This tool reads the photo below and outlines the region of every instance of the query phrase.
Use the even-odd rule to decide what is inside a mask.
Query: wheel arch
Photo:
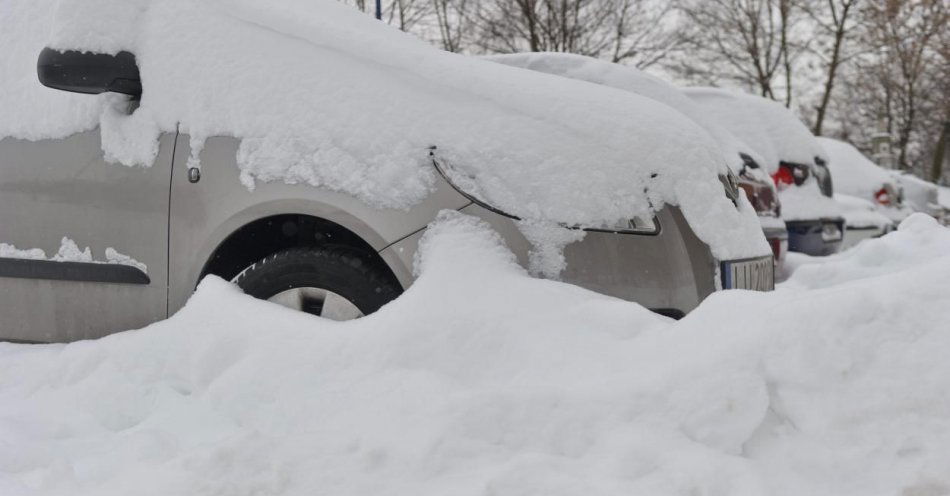
[[[405,288],[396,274],[405,268],[391,266],[392,260],[388,261],[378,252],[388,244],[379,233],[357,217],[337,208],[292,200],[258,204],[235,214],[219,225],[203,244],[203,249],[193,262],[192,290],[205,275],[213,274],[229,280],[249,265],[272,253],[289,247],[324,246],[347,246],[359,250],[400,288]]]

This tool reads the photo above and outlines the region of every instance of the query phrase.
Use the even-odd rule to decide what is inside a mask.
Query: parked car
[[[502,64],[585,81],[622,90],[655,100],[671,107],[706,129],[717,141],[724,155],[724,159],[738,179],[738,184],[758,215],[765,237],[771,248],[776,263],[781,263],[788,246],[788,234],[781,216],[781,208],[775,187],[768,174],[760,165],[762,159],[755,150],[708,116],[704,110],[672,84],[635,68],[579,55],[556,52],[532,52],[489,56],[484,58]]]
[[[562,280],[641,304],[661,314],[680,318],[718,288],[772,289],[772,258],[750,210],[738,202],[739,188],[724,170],[718,179],[712,167],[692,174],[691,185],[676,181],[691,156],[715,156],[700,128],[658,103],[616,102],[597,94],[597,87],[444,53],[330,2],[296,6],[319,11],[303,14],[270,9],[252,23],[235,21],[236,12],[201,24],[194,18],[221,14],[199,2],[192,7],[203,11],[167,18],[161,9],[149,19],[151,30],[123,29],[124,34],[155,37],[135,45],[154,47],[139,59],[131,51],[96,52],[81,44],[42,50],[38,64],[39,78],[48,87],[80,93],[113,93],[102,102],[101,126],[62,133],[64,137],[5,136],[0,147],[0,339],[35,342],[72,341],[139,327],[166,317],[181,308],[202,278],[211,274],[233,281],[250,295],[323,317],[343,320],[373,313],[413,283],[413,259],[424,228],[444,209],[457,210],[489,222],[526,267],[539,241],[526,236],[533,212],[574,212],[583,205],[650,205],[650,215],[586,225],[564,220],[555,235],[574,239],[583,230],[583,240],[565,244]],[[194,112],[195,106],[229,116],[244,109],[214,107],[230,96],[227,85],[207,85],[188,98],[170,98],[167,83],[202,85],[199,74],[225,78],[233,85],[259,84],[270,92],[257,94],[295,115],[272,115],[274,107],[254,107],[261,113],[208,136],[188,135],[214,116]],[[617,161],[570,164],[584,169],[569,178],[593,178],[585,184],[611,184],[613,189],[589,191],[561,180],[560,156],[548,148],[590,154],[621,147],[630,139],[656,144],[647,155],[623,153],[624,160],[642,164],[635,174]],[[693,142],[664,150],[662,141],[680,138],[643,126],[642,136],[604,134],[610,116],[587,115],[595,108],[608,113],[616,108],[644,111],[658,129],[677,129]],[[301,140],[236,139],[258,119],[278,125],[306,118],[305,132],[318,127],[321,149]],[[390,187],[410,180],[391,171],[418,170],[424,196],[401,207],[381,207],[366,198],[402,193]],[[371,146],[378,173],[393,176],[379,189],[375,177],[350,174],[361,162],[339,151]],[[329,107],[356,85],[373,90],[333,111],[311,112],[308,94]],[[541,136],[554,135],[557,140],[508,146],[509,135],[522,136],[529,121]],[[220,63],[211,69],[181,61],[204,50],[220,50]],[[546,96],[573,92],[581,96],[552,109],[542,103]],[[374,125],[375,135],[339,135],[357,121]],[[249,153],[267,159],[254,177],[246,167]],[[468,150],[491,150],[491,164],[474,163]],[[109,162],[152,157],[150,167],[127,167]],[[154,132],[157,139],[132,142],[127,130]],[[288,150],[311,162],[273,163]],[[408,169],[393,169],[394,161],[417,156]],[[215,28],[239,33],[223,45]],[[187,111],[149,120],[179,104]],[[559,116],[584,114],[584,122],[558,121]],[[289,102],[283,91],[307,83]],[[181,52],[174,43],[189,42],[196,51]],[[551,189],[567,196],[553,207]],[[427,128],[426,115],[441,123]],[[430,138],[427,149],[411,147]],[[176,80],[174,74],[186,74],[193,80]],[[392,138],[398,147],[380,148]],[[279,78],[265,68],[280,67]],[[400,116],[390,123],[381,116]]]
[[[767,161],[769,171],[778,189],[782,207],[782,214],[788,233],[788,250],[813,255],[826,255],[838,252],[843,238],[845,220],[840,206],[833,199],[833,183],[826,166],[828,158],[813,136],[797,117],[780,104],[761,97],[739,94],[715,88],[686,88],[685,93],[701,104],[723,125],[745,142],[753,146]]]
[[[906,205],[914,211],[926,213],[939,219],[943,216],[944,210],[940,203],[939,192],[938,186],[934,184],[902,171],[888,171],[900,187],[902,203]]]
[[[897,180],[885,169],[875,164],[851,144],[830,138],[818,137],[819,141],[830,157],[830,169],[836,188],[836,193],[841,193],[866,200],[872,203],[874,210],[884,215],[895,222],[900,222],[914,211],[903,204],[903,196]]]

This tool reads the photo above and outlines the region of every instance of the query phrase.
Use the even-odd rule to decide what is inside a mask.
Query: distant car
[[[841,206],[845,220],[845,231],[841,249],[848,249],[863,240],[881,236],[895,229],[896,225],[891,219],[884,215],[876,208],[875,204],[862,198],[841,193],[835,193],[834,198]]]
[[[725,155],[724,159],[738,178],[738,184],[758,215],[765,237],[772,250],[775,261],[779,263],[783,260],[788,247],[788,234],[781,216],[781,208],[775,187],[768,175],[759,162],[763,160],[757,152],[708,115],[701,106],[683,94],[680,88],[636,68],[580,55],[557,52],[531,52],[488,56],[483,58],[502,64],[585,81],[630,92],[665,104],[685,115],[704,128],[719,144]]]
[[[841,208],[833,199],[833,186],[831,176],[826,167],[827,158],[814,137],[795,115],[778,103],[761,97],[739,94],[715,88],[685,88],[684,92],[702,105],[723,125],[745,142],[753,146],[767,162],[766,166],[778,189],[782,214],[788,233],[788,250],[813,255],[827,255],[839,251],[842,242],[845,222]]]
[[[419,151],[422,166],[434,168],[429,195],[406,210],[375,208],[356,197],[326,188],[277,181],[257,183],[253,192],[243,185],[237,161],[240,139],[212,135],[200,151],[201,169],[187,165],[199,152],[186,132],[161,132],[152,167],[132,168],[108,163],[100,146],[105,131],[90,129],[59,139],[31,140],[9,137],[0,140],[0,275],[0,339],[35,342],[72,341],[144,326],[179,310],[203,277],[213,274],[234,282],[250,295],[322,317],[344,320],[372,313],[404,291],[413,282],[413,259],[425,227],[444,209],[457,210],[489,222],[525,266],[533,246],[519,228],[519,218],[503,210],[459,179],[466,179],[441,152],[446,143]],[[567,244],[561,280],[643,305],[663,315],[680,318],[718,288],[773,289],[772,255],[762,244],[743,242],[751,256],[717,258],[708,242],[701,240],[678,206],[667,203],[650,218],[633,218],[615,225],[563,225],[558,229],[587,231],[582,241]],[[112,92],[127,95],[125,115],[134,115],[146,102],[150,80],[140,74],[133,54],[44,49],[38,64],[41,82],[50,87],[84,93]],[[722,217],[730,219],[737,232],[747,217],[740,209],[738,185],[724,175],[712,188]],[[103,242],[108,260],[95,260],[62,237],[79,232],[86,241]],[[510,90],[528,92],[535,90],[517,70],[497,70]],[[464,57],[439,52],[440,70],[473,70],[473,63]],[[355,15],[353,24],[376,30],[402,43],[404,36]],[[408,83],[369,82],[389,91],[417,92],[415,78]],[[330,71],[320,76],[346,88],[359,76]],[[375,62],[333,53],[350,68],[376,69]],[[484,111],[501,124],[512,114],[496,101]],[[349,116],[322,115],[327,126],[345,122]],[[45,257],[40,249],[57,249],[62,256]],[[273,37],[277,34],[252,26],[238,25]],[[544,160],[544,147],[536,147],[536,160]],[[321,61],[301,60],[301,64],[314,64],[322,71]],[[657,163],[655,176],[664,172],[664,163]],[[712,233],[724,240],[736,233]],[[517,164],[529,172],[534,164]],[[670,123],[689,123],[674,116]],[[295,37],[286,43],[300,48]],[[408,74],[412,66],[396,68]],[[564,132],[561,139],[576,139]]]
[[[899,183],[889,171],[875,164],[851,144],[825,137],[818,137],[819,141],[830,157],[830,167],[837,193],[841,193],[869,201],[877,211],[895,222],[899,222],[911,214],[914,210],[904,205]]]
[[[901,190],[901,194],[902,202],[916,212],[921,212],[926,213],[939,219],[944,213],[940,203],[939,192],[938,186],[934,184],[902,171],[888,171],[897,182]]]

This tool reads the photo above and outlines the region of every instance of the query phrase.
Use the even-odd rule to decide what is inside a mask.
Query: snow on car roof
[[[779,103],[766,98],[747,94],[740,94],[716,88],[687,88],[685,93],[703,104],[728,128],[751,145],[757,148],[764,157],[774,157],[772,169],[776,168],[779,161],[809,165],[813,164],[816,156],[828,162],[827,154],[810,131],[795,114]]]
[[[745,165],[739,154],[747,154],[764,167],[764,160],[754,148],[744,143],[720,124],[708,116],[705,110],[670,83],[636,68],[575,54],[548,52],[536,52],[486,56],[485,59],[508,65],[590,82],[631,92],[658,101],[675,109],[701,126],[718,142],[724,155],[724,159],[737,173]]]
[[[726,171],[716,143],[701,127],[661,103],[624,92],[444,52],[334,0],[288,0],[263,6],[251,0],[113,0],[61,1],[48,42],[49,47],[111,53],[124,49],[136,54],[143,83],[142,103],[132,115],[124,115],[114,97],[91,97],[103,114],[99,119],[106,156],[130,165],[150,163],[155,158],[159,133],[177,129],[191,136],[193,153],[200,151],[207,137],[222,135],[242,138],[237,157],[242,181],[251,188],[256,180],[304,183],[350,194],[378,208],[408,208],[430,194],[436,181],[428,150],[435,145],[441,162],[475,179],[487,201],[512,214],[535,221],[595,225],[648,214],[668,203],[679,205],[695,231],[720,259],[761,254],[764,247],[752,209],[743,201],[738,212],[725,195],[716,175]],[[32,138],[63,136],[63,130],[25,133],[13,123],[7,135]],[[13,17],[11,23],[32,21]]]
[[[894,179],[882,168],[871,161],[852,145],[838,140],[824,137],[817,137],[819,142],[829,156],[828,166],[832,174],[835,189],[840,192],[868,200],[886,184],[895,184]]]
[[[709,115],[745,143],[752,147],[764,161],[763,167],[771,174],[777,170],[780,159],[779,154],[771,136],[767,131],[762,116],[747,105],[743,105],[740,100],[743,96],[729,91],[713,88],[682,88],[683,93],[692,100],[700,104]]]

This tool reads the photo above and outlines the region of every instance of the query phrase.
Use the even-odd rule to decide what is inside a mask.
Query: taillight
[[[889,206],[891,203],[891,197],[887,189],[883,187],[873,195],[877,203],[884,206]]]
[[[777,186],[782,187],[782,185],[792,185],[796,183],[795,178],[793,170],[789,167],[785,165],[780,165],[779,170],[772,175],[773,180]]]
[[[781,261],[781,239],[777,238],[768,239],[773,255],[775,261]]]

